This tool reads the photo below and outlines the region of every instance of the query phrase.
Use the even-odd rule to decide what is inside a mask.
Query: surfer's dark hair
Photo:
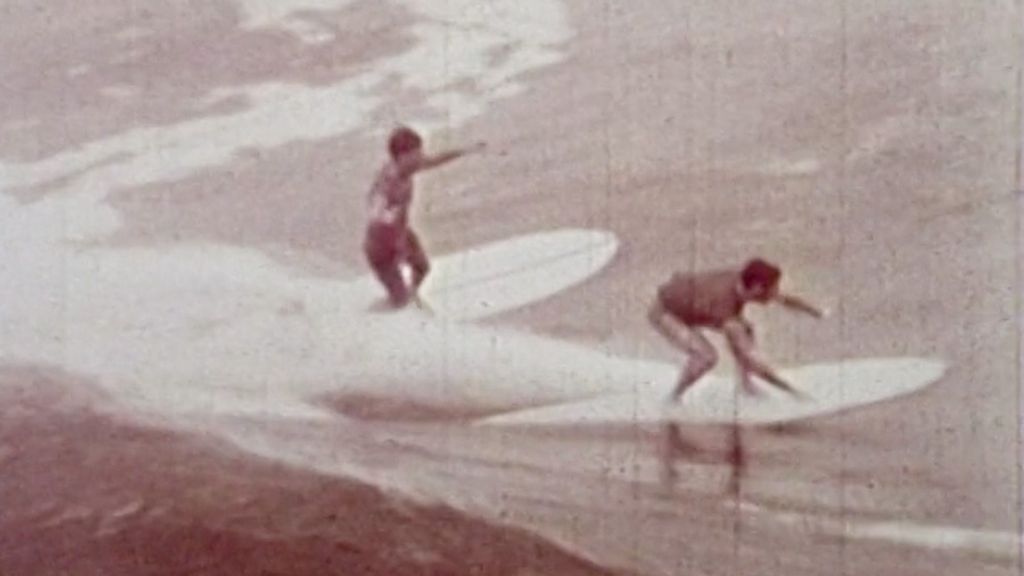
[[[780,268],[760,258],[754,258],[746,263],[741,273],[741,280],[744,288],[751,289],[757,286],[770,287],[775,286],[779,281],[781,277],[781,272]]]
[[[395,159],[404,154],[422,148],[423,142],[421,137],[417,132],[410,128],[405,126],[401,126],[392,131],[388,139],[388,149],[392,158]]]

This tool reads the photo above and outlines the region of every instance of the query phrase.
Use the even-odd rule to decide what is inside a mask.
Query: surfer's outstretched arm
[[[480,142],[471,147],[451,150],[424,157],[417,168],[417,171],[429,170],[443,165],[468,154],[481,151],[486,147],[486,143]]]
[[[792,295],[781,293],[774,299],[780,304],[789,309],[804,313],[819,319],[824,318],[824,312],[817,307],[811,304],[802,298]]]
[[[727,339],[730,349],[735,357],[741,373],[741,378],[748,378],[749,374],[753,374],[773,385],[797,397],[803,397],[803,394],[783,379],[770,367],[754,355],[753,348],[753,342],[748,329],[741,321],[734,319],[725,323],[722,329]]]

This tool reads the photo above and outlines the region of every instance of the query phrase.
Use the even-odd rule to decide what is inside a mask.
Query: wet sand
[[[167,432],[103,414],[101,394],[90,394],[94,387],[63,374],[10,367],[2,372],[2,422],[0,426],[0,461],[4,469],[0,495],[4,511],[0,523],[0,572],[9,576],[59,574],[206,574],[211,575],[440,574],[610,574],[528,533],[472,519],[447,506],[417,504],[400,495],[346,479],[320,475],[244,455],[216,438]]]

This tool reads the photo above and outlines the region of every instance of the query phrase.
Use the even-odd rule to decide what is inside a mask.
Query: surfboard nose
[[[590,279],[607,266],[618,252],[619,240],[612,232],[593,229],[562,229],[522,236],[493,243],[440,259],[425,287],[426,297],[439,317],[464,321],[482,319],[537,303]]]

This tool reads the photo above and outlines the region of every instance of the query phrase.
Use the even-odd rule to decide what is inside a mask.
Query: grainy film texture
[[[850,575],[1021,575],[1020,222],[1022,5],[1012,0],[92,0],[0,0],[0,575],[90,575]]]

